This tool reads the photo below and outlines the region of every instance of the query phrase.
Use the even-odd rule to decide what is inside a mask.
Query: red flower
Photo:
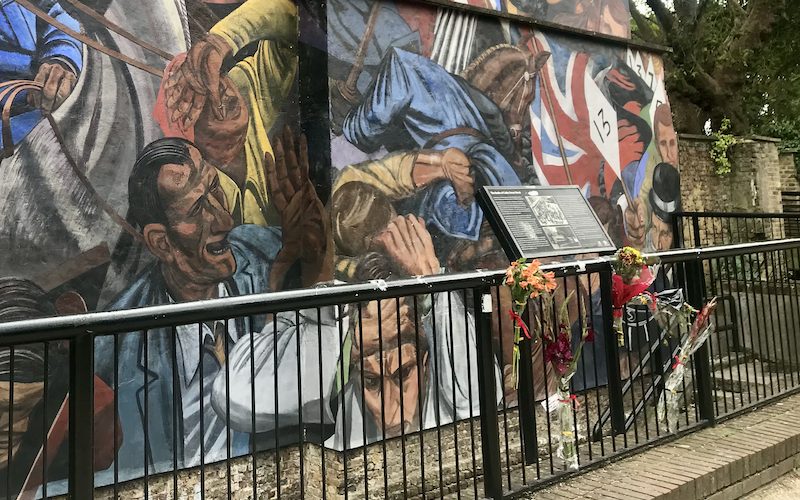
[[[593,342],[595,338],[596,332],[593,327],[593,325],[589,324],[587,328],[586,333],[584,339],[587,342]]]

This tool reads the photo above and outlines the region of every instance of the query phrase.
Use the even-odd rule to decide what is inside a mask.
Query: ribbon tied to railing
[[[509,309],[509,314],[511,318],[514,322],[516,326],[520,328],[524,335],[527,340],[532,338],[530,334],[529,330],[527,326],[519,314],[516,313],[513,309]]]

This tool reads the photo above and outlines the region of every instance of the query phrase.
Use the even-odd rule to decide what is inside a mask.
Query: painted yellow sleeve
[[[296,5],[290,0],[248,0],[211,28],[209,32],[225,39],[235,53],[251,43],[261,40],[267,39],[286,43],[295,44],[298,37],[298,17]]]
[[[412,195],[417,191],[412,178],[412,173],[416,154],[403,152],[388,155],[381,159],[348,166],[342,170],[333,187],[333,192],[343,185],[349,182],[361,182],[377,189],[383,193],[392,201],[402,199]]]
[[[269,203],[264,165],[264,157],[266,153],[273,154],[268,135],[277,121],[282,121],[287,99],[296,79],[297,65],[297,54],[290,46],[266,40],[260,42],[255,53],[241,61],[230,71],[229,75],[245,100],[249,111],[249,121],[244,148],[244,158],[247,168],[247,183],[243,191],[243,222],[263,225],[277,225],[279,221],[276,213]]]

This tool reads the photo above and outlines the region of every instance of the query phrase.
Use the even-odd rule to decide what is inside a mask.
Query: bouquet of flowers
[[[540,297],[550,297],[552,293],[557,287],[554,272],[542,272],[541,263],[537,260],[527,263],[524,258],[511,263],[507,269],[505,283],[510,289],[512,297],[512,308],[509,313],[514,323],[514,341],[512,365],[512,371],[514,378],[514,386],[518,388],[519,355],[520,357],[519,343],[524,333],[526,339],[532,339],[529,329],[520,316],[526,308],[529,299],[536,299]]]
[[[578,469],[578,458],[575,438],[574,407],[577,403],[576,397],[570,392],[570,381],[577,370],[577,366],[584,344],[594,340],[594,330],[584,320],[580,340],[573,352],[572,345],[572,336],[568,308],[574,296],[572,291],[560,306],[558,314],[558,325],[553,325],[545,320],[552,317],[553,299],[549,297],[544,299],[543,317],[541,330],[542,334],[545,362],[550,363],[559,376],[559,383],[557,391],[558,401],[556,410],[559,430],[559,443],[555,453],[564,461],[565,468],[573,470]],[[586,318],[585,309],[580,312]]]
[[[657,300],[650,294],[645,293],[655,278],[650,270],[649,265],[654,264],[654,260],[645,258],[639,251],[631,247],[622,247],[616,254],[611,263],[614,273],[612,280],[612,296],[614,323],[614,327],[620,347],[624,345],[624,335],[622,326],[623,310],[625,305],[636,297],[641,297],[642,303],[650,303],[655,310]]]
[[[671,433],[677,431],[679,407],[678,387],[682,386],[685,372],[685,365],[691,355],[698,350],[714,331],[714,326],[710,318],[717,306],[716,297],[707,303],[697,315],[690,327],[688,336],[682,342],[672,366],[672,371],[665,381],[665,389],[660,396],[657,408],[657,414],[659,421],[663,422]]]

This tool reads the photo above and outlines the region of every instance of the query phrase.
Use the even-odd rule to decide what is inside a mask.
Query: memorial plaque
[[[501,244],[511,260],[522,258],[528,259],[587,253],[609,253],[617,250],[600,221],[577,186],[555,186],[551,187],[535,186],[505,187],[485,186],[478,192],[478,201]]]

